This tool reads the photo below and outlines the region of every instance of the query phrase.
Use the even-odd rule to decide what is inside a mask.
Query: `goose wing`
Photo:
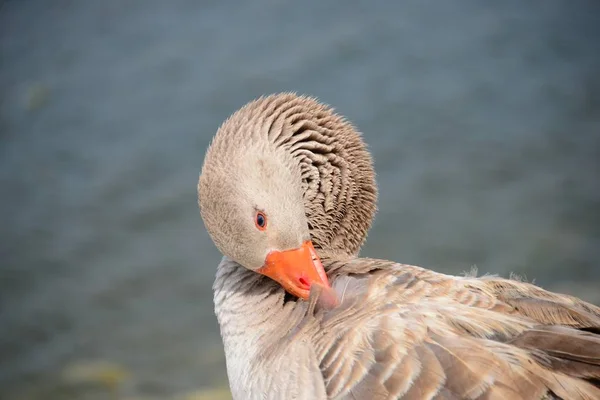
[[[348,262],[330,265],[329,272],[341,302],[340,306],[330,311],[320,309],[319,329],[314,331],[317,356],[329,398],[338,399],[547,399],[600,399],[600,309],[573,297],[552,293],[530,284],[498,278],[453,277],[416,267],[376,260],[358,259]]]

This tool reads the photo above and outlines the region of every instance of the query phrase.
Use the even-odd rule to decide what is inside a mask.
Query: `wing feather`
[[[380,399],[549,399],[554,398],[590,400],[600,398],[600,335],[591,332],[600,328],[600,308],[573,297],[549,292],[530,284],[493,277],[454,277],[415,267],[367,259],[357,259],[339,266],[332,262],[328,268],[335,290],[345,295],[339,307],[332,310],[319,311],[320,335],[316,340],[317,355],[329,398],[336,399],[369,398]]]

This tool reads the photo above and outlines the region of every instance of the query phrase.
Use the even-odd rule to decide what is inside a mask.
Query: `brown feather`
[[[321,347],[335,352],[341,363],[348,363],[347,356],[355,360],[368,360],[360,370],[354,369],[350,380],[341,380],[335,375],[344,373],[343,369],[332,369],[329,353],[321,365],[326,382],[336,382],[335,386],[325,385],[331,398],[348,393],[365,393],[364,385],[379,394],[382,382],[389,398],[528,399],[562,398],[567,399],[600,399],[600,387],[596,384],[600,378],[600,336],[578,328],[600,327],[600,314],[597,307],[574,298],[549,292],[526,283],[489,277],[479,278],[461,278],[438,274],[421,268],[368,259],[335,260],[329,259],[326,266],[334,280],[333,285],[345,298],[339,307],[321,316],[321,329],[338,334],[324,338]],[[354,339],[360,332],[371,333],[368,341]]]

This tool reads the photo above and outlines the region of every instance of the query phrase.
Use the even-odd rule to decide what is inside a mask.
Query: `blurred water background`
[[[291,91],[314,95],[337,108],[360,128],[374,155],[380,188],[380,210],[362,254],[425,266],[442,272],[459,273],[477,265],[481,273],[519,273],[544,286],[600,303],[600,4],[596,1],[348,1],[231,1],[7,0],[0,2],[0,398],[5,399],[207,399],[228,397],[224,357],[213,308],[211,286],[220,256],[205,231],[196,206],[196,182],[205,149],[222,120],[249,100],[270,92]]]

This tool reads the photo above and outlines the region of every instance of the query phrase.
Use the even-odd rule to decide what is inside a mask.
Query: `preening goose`
[[[200,211],[208,233],[224,256],[217,270],[214,291],[215,310],[223,339],[230,386],[234,399],[526,399],[600,399],[600,308],[571,296],[552,293],[528,283],[494,277],[458,277],[384,260],[358,258],[358,252],[365,239],[376,209],[377,190],[370,156],[359,134],[349,122],[315,99],[287,93],[260,98],[244,106],[223,123],[207,151],[198,186]]]

